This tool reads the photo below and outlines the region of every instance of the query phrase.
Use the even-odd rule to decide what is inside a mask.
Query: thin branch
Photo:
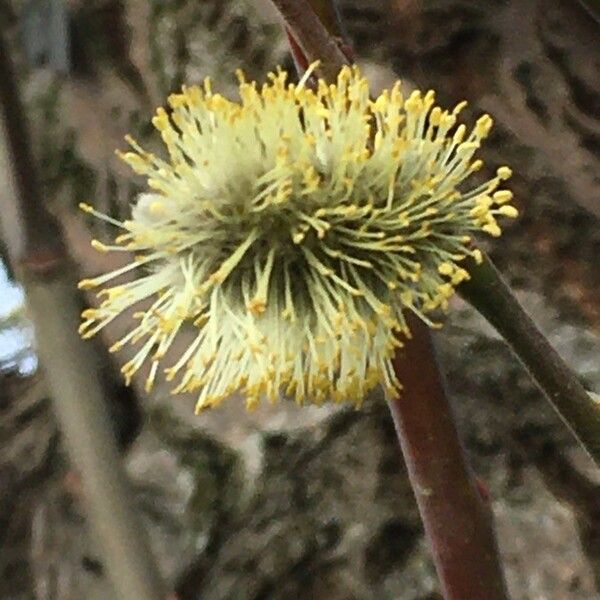
[[[339,11],[336,2],[331,0],[308,0],[308,3],[314,13],[318,18],[320,22],[325,28],[330,36],[337,38],[345,37]]]
[[[338,42],[328,31],[311,6],[312,2],[305,0],[272,0],[273,4],[278,8],[286,23],[295,41],[299,46],[309,64],[320,59],[318,74],[325,79],[335,81],[338,73],[342,66],[348,62],[347,58],[342,51]],[[330,17],[335,13],[331,10],[325,11],[324,2],[319,0],[320,11]]]
[[[429,328],[416,318],[411,320],[410,327],[413,335],[394,359],[394,368],[404,387],[401,397],[390,400],[389,404],[411,482],[418,504],[446,600],[460,600],[480,598],[488,600],[506,600],[507,596],[494,533],[490,507],[483,502],[459,439],[454,418],[435,356]],[[316,36],[302,37],[307,30],[314,34],[314,13],[306,6],[307,2],[286,2],[272,0],[283,12],[282,5],[305,5],[300,9],[284,14],[288,25],[309,61],[319,58],[328,66],[327,72],[331,81],[346,61],[345,57],[340,58],[339,46],[335,44],[337,52],[329,53],[334,41],[331,37],[328,43]],[[311,4],[323,8],[324,0],[309,0]],[[336,32],[331,23],[324,23],[331,33]]]
[[[403,386],[402,396],[388,401],[410,478],[446,600],[484,599],[489,600],[503,600],[507,598],[494,532],[490,507],[481,497],[460,442],[454,416],[435,357],[430,330],[415,318],[410,325],[412,337],[398,353],[394,360],[395,371]]]
[[[573,371],[569,368],[529,317],[489,258],[485,256],[482,265],[476,265],[473,260],[468,268],[472,278],[460,286],[459,291],[497,330],[508,343],[516,356],[520,359],[558,414],[596,462],[600,466],[600,404],[591,397],[586,391]]]
[[[25,239],[21,249],[10,248],[13,262],[25,287],[28,307],[34,323],[40,358],[50,387],[53,404],[70,456],[82,479],[88,516],[108,575],[114,585],[116,597],[126,600],[160,600],[164,597],[159,574],[137,516],[106,409],[103,388],[97,374],[96,359],[91,346],[80,339],[77,333],[79,307],[73,270],[62,242],[62,231],[47,212],[35,167],[26,120],[16,78],[4,40],[0,37],[0,126],[0,144],[5,144],[8,157],[6,179],[14,184],[14,194],[9,192],[2,198],[7,204],[2,207],[3,229],[18,227]],[[7,214],[14,215],[14,224],[6,219]]]

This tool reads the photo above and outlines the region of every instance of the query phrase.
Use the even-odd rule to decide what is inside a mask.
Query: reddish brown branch
[[[412,337],[394,359],[394,369],[404,388],[400,397],[390,400],[390,407],[410,478],[431,548],[446,600],[484,599],[489,600],[503,600],[507,598],[495,538],[490,507],[482,498],[460,442],[454,416],[435,357],[430,330],[415,318],[411,324]]]
[[[307,64],[320,60],[318,72],[326,80],[334,81],[341,67],[348,62],[339,42],[334,36],[339,35],[340,31],[335,29],[333,23],[337,23],[334,17],[335,13],[331,8],[327,9],[322,0],[272,0],[273,4],[277,7],[286,22],[289,31],[303,53]],[[319,6],[320,13],[328,17],[327,27],[321,22],[311,5]]]
[[[438,574],[447,600],[505,600],[507,596],[494,533],[490,508],[482,499],[464,453],[436,359],[429,330],[421,321],[414,318],[410,324],[414,335],[394,359],[395,370],[404,387],[403,396],[390,401],[390,407],[427,536],[430,542]],[[330,0],[272,0],[284,16],[298,46],[291,46],[297,55],[299,48],[305,55],[296,61],[305,64],[319,58],[326,67],[320,74],[331,81],[347,60],[334,37],[341,30],[331,22],[335,2]],[[322,24],[309,5],[319,9],[319,14],[327,15],[328,21]]]

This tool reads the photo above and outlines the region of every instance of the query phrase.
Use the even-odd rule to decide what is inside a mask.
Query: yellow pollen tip
[[[482,230],[488,233],[492,236],[495,237],[499,237],[501,234],[501,230],[499,226],[494,222],[490,222],[483,226]]]
[[[453,264],[447,262],[440,264],[438,267],[438,271],[441,275],[450,276],[454,272],[455,268]]]
[[[255,298],[250,301],[247,305],[248,310],[254,314],[259,315],[265,312],[267,304],[264,300],[259,298]]]
[[[517,209],[513,206],[509,205],[503,205],[505,206],[501,206],[498,210],[498,213],[504,216],[511,218],[516,218],[519,214]]]
[[[497,169],[497,175],[501,180],[505,180],[509,179],[512,175],[512,171],[509,167],[505,166],[503,166]]]
[[[453,110],[453,115],[455,116],[457,115],[465,109],[468,104],[469,103],[465,100],[458,103]]]
[[[109,252],[109,248],[103,243],[98,240],[94,239],[91,242],[91,246],[96,250],[105,253]]]
[[[472,256],[478,265],[482,264],[483,260],[483,255],[480,249],[474,249],[472,252]]]
[[[493,125],[493,119],[488,115],[486,114],[481,116],[478,120],[476,124],[475,131],[477,136],[483,138],[487,137]]]
[[[433,126],[439,126],[441,122],[442,112],[441,108],[436,106],[431,111],[429,118],[429,123]]]
[[[493,196],[494,201],[498,204],[506,203],[513,199],[513,195],[512,191],[508,190],[501,190],[494,193]]]
[[[78,289],[86,290],[91,289],[92,289],[98,285],[96,281],[92,279],[82,279],[78,284]]]

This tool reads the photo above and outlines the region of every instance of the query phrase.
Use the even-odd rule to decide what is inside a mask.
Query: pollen
[[[82,203],[81,210],[116,227],[115,243],[92,242],[99,252],[125,251],[134,255],[128,265],[80,283],[80,288],[97,290],[101,303],[82,313],[81,335],[90,338],[126,310],[135,309],[130,330],[110,348],[112,352],[134,345],[133,356],[122,369],[127,383],[144,364],[150,367],[144,386],[150,391],[162,371],[175,392],[197,393],[197,410],[215,406],[236,392],[251,410],[261,400],[289,396],[299,403],[350,402],[360,405],[369,390],[380,384],[389,395],[401,388],[390,363],[394,352],[410,334],[405,316],[410,313],[435,327],[457,286],[470,277],[464,259],[483,260],[472,239],[478,233],[500,236],[499,219],[517,217],[510,192],[501,185],[513,172],[504,165],[486,182],[480,176],[485,163],[475,156],[494,123],[489,115],[481,116],[471,128],[457,120],[466,102],[448,110],[436,105],[434,92],[413,92],[405,99],[399,83],[372,100],[367,82],[357,67],[344,67],[333,86],[321,81],[313,89],[306,86],[314,66],[298,84],[289,84],[285,71],[273,72],[261,87],[239,73],[239,101],[230,100],[214,92],[209,79],[200,87],[185,87],[156,112],[153,122],[166,148],[162,158],[144,150],[129,136],[130,151],[117,153],[138,174],[146,178],[147,190],[135,199],[129,220],[119,221]],[[187,345],[173,344],[185,330]],[[469,183],[477,171],[478,184]]]

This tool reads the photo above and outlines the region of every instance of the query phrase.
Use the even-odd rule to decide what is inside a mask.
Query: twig
[[[492,324],[508,343],[516,356],[520,359],[558,414],[596,462],[600,466],[600,405],[585,390],[577,377],[561,358],[522,307],[487,255],[481,265],[477,265],[472,261],[468,268],[472,278],[459,286],[459,292]]]
[[[402,396],[388,401],[410,478],[446,600],[462,600],[471,599],[502,600],[507,598],[493,527],[491,510],[481,497],[460,442],[454,416],[435,357],[430,330],[414,317],[410,325],[412,337],[398,353],[394,361],[395,371],[403,386]]]
[[[454,419],[437,363],[428,327],[417,319],[412,319],[410,325],[413,336],[395,358],[394,367],[404,389],[401,397],[390,400],[389,404],[413,489],[417,500],[446,600],[464,600],[468,599],[505,600],[507,596],[494,533],[490,507],[483,502],[460,442]],[[321,59],[326,64],[329,78],[334,78],[346,61],[336,44],[337,53],[329,53],[334,42],[325,43],[322,38],[331,33],[331,24],[315,25],[313,12],[305,6],[295,11],[290,9],[284,16],[298,43],[310,60]],[[287,2],[272,0],[282,10],[282,5],[306,5],[306,2]],[[309,0],[311,4],[322,6],[325,0]],[[303,38],[306,30],[313,35]]]
[[[334,81],[342,65],[348,62],[337,41],[325,27],[311,6],[312,2],[305,0],[272,0],[273,4],[279,9],[294,39],[304,54],[307,64],[320,59],[320,63],[317,73],[326,80]],[[330,16],[334,14],[331,10],[326,12],[323,6],[325,2],[319,1],[321,14],[326,14]]]
[[[101,552],[101,556],[118,598],[125,600],[162,600],[164,596],[158,570],[152,558],[144,532],[139,523],[107,413],[103,389],[96,372],[96,361],[91,347],[78,337],[79,308],[74,274],[62,241],[62,231],[46,210],[33,159],[26,120],[16,78],[4,40],[0,37],[0,119],[4,125],[0,142],[6,144],[12,167],[6,178],[14,182],[15,194],[7,193],[2,199],[7,203],[2,210],[3,229],[21,229],[24,240],[21,248],[11,247],[13,263],[20,273],[26,292],[28,306],[34,322],[39,355],[50,387],[53,404],[70,456],[82,479],[88,516]],[[15,215],[15,222],[9,222],[7,215]]]

